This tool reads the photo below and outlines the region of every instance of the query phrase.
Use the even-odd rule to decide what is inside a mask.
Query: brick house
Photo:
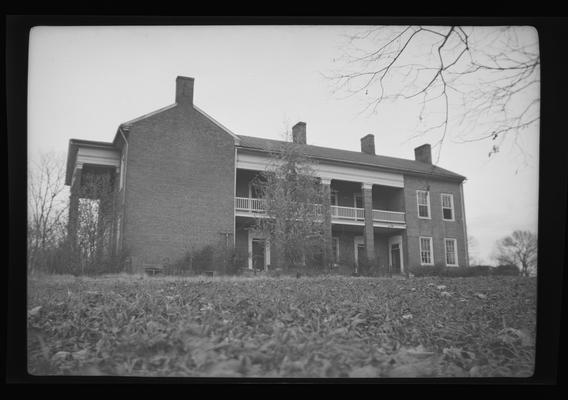
[[[127,248],[131,257],[132,271],[142,271],[149,266],[159,266],[182,257],[188,251],[210,244],[231,243],[248,254],[248,268],[263,267],[271,264],[269,243],[250,229],[255,216],[262,210],[262,200],[254,197],[250,183],[254,176],[268,165],[270,153],[284,142],[235,134],[194,105],[194,78],[177,77],[174,104],[120,125],[111,143],[70,139],[65,184],[70,186],[69,234],[73,238],[76,232],[80,188],[88,175],[105,173],[111,175],[113,205],[100,210],[100,228],[106,238],[102,245],[111,253]],[[468,266],[467,238],[463,196],[463,176],[433,165],[430,144],[415,148],[415,160],[395,158],[375,154],[374,135],[361,137],[361,152],[355,152],[311,145],[307,144],[306,123],[300,122],[293,127],[293,141],[303,146],[305,154],[317,161],[316,169],[322,185],[330,192],[329,228],[332,256],[336,264],[354,265],[363,254],[398,273],[422,265]]]

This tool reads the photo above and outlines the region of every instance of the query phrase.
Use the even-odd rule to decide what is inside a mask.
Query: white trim
[[[113,149],[108,149],[94,148],[78,145],[76,160],[76,164],[87,164],[102,165],[109,166],[120,167],[120,151]]]
[[[368,184],[372,184],[402,188],[404,187],[404,179],[403,174],[392,173],[382,171],[378,168],[372,169],[322,161],[318,161],[314,166],[315,174],[322,179],[336,179],[360,183],[363,181]],[[258,171],[263,171],[275,164],[269,153],[262,153],[240,148],[239,147],[237,155],[237,168]]]
[[[368,189],[372,190],[373,184],[374,183],[370,183],[364,182],[361,185],[362,189]]]
[[[127,127],[127,126],[135,123],[160,113],[173,108],[177,106],[177,102],[173,104],[169,105],[151,112],[136,118],[123,123],[120,125]]]
[[[455,221],[455,215],[454,198],[453,194],[449,193],[441,193],[440,195],[442,214],[442,219],[445,221]],[[447,207],[444,207],[444,203],[443,200],[444,196],[449,196],[450,198],[452,217],[451,219],[446,219],[444,216],[444,209],[447,209]]]
[[[320,178],[320,181],[322,185],[330,185],[331,183],[331,178]]]
[[[237,186],[237,165],[236,167],[237,151],[235,146],[234,155],[234,189],[233,191],[235,198],[237,194],[236,190]],[[234,207],[233,209],[233,248],[237,247],[236,246],[236,211]]]
[[[447,266],[454,267],[458,267],[459,265],[458,256],[457,243],[457,239],[451,238],[444,238],[444,245],[445,259],[445,263]],[[448,264],[447,260],[448,256],[447,247],[447,242],[452,242],[454,243],[455,263],[456,264]]]
[[[226,127],[209,115],[194,104],[193,103],[193,108],[204,116],[220,128],[229,134],[234,138],[236,145],[239,145],[240,141],[240,138],[234,133]]]
[[[465,202],[463,188],[463,182],[461,182],[460,185],[460,195],[461,215],[461,219],[463,227],[464,235],[463,239],[464,241],[465,257],[464,264],[469,267],[469,254],[467,230],[465,211]]]
[[[125,143],[124,158],[124,179],[122,187],[120,189],[126,185],[126,172],[127,168],[128,156],[129,145],[124,134],[123,130],[119,128],[119,131]],[[121,167],[121,175],[122,173],[122,165]]]
[[[416,192],[417,212],[418,218],[423,219],[431,219],[431,213],[430,196],[430,192],[426,190],[423,190],[417,189]],[[427,194],[427,198],[426,196],[427,201],[428,217],[426,217],[420,216],[420,208],[421,204],[419,202],[419,192],[422,192]]]
[[[122,237],[121,232],[122,216],[118,214],[117,218],[116,231],[116,247],[115,252],[117,253],[121,250],[122,246]]]
[[[433,243],[433,239],[432,237],[428,237],[420,236],[419,239],[419,252],[420,264],[423,265],[434,265],[434,260]],[[431,262],[429,263],[424,263],[422,260],[422,239],[428,239],[429,241],[429,246],[430,258]]]
[[[270,242],[267,236],[259,233],[255,233],[248,229],[248,239],[247,237],[248,243],[248,267],[251,271],[253,269],[252,260],[252,243],[253,239],[265,240],[265,250],[264,265],[265,271],[270,262]]]

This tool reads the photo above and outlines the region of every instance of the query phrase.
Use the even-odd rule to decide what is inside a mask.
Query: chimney
[[[415,160],[421,162],[429,164],[432,164],[431,148],[430,144],[424,144],[414,149],[415,155]]]
[[[176,79],[176,104],[186,104],[192,106],[193,102],[194,78],[188,77],[178,76]]]
[[[293,143],[300,144],[306,144],[306,123],[304,122],[299,122],[293,126],[292,131],[292,135]]]
[[[374,135],[372,134],[368,134],[360,139],[361,141],[361,152],[372,155],[375,155],[375,148]]]

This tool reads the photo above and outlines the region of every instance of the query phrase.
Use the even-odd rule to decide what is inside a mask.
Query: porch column
[[[323,213],[324,221],[324,242],[323,263],[325,267],[329,267],[333,262],[332,239],[331,207],[331,189],[330,187],[331,183],[331,179],[322,178],[321,181],[324,193]]]
[[[364,240],[367,259],[371,262],[373,262],[375,257],[374,240],[374,229],[373,225],[372,204],[372,183],[362,183],[362,191],[364,214],[364,219],[365,223],[364,228]]]
[[[73,174],[70,190],[70,199],[69,206],[68,223],[67,230],[68,238],[72,247],[75,248],[77,240],[78,207],[79,205],[79,193],[80,189],[82,172],[82,168],[76,168]]]

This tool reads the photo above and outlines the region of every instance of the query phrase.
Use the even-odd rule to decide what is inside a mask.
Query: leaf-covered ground
[[[83,375],[274,377],[444,377],[531,376],[533,371],[536,318],[536,280],[531,278],[504,277],[399,279],[350,277],[287,278],[153,278],[120,275],[112,277],[95,278],[51,277],[30,280],[28,287],[28,371],[36,375],[68,374]]]

